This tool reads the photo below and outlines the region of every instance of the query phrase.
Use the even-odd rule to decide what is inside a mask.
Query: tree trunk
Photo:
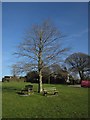
[[[40,43],[38,56],[38,66],[39,76],[39,80],[38,89],[38,93],[41,93],[42,91],[42,39],[40,37]]]
[[[41,93],[42,91],[42,71],[40,69],[39,74],[39,80],[38,89],[38,93]]]
[[[81,82],[82,81],[84,77],[83,76],[83,71],[79,71],[80,80],[80,84]]]

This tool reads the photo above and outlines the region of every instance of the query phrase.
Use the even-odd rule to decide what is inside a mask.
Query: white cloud
[[[87,34],[88,37],[88,29],[85,29],[75,34],[73,34],[69,36],[67,36],[67,41],[74,40],[76,39],[74,38],[79,38],[86,34]]]
[[[74,34],[71,36],[72,38],[81,37],[85,34],[88,33],[88,29],[84,29],[86,30],[83,30],[80,32],[76,34]]]

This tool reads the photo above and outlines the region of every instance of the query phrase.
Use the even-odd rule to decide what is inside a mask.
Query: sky
[[[66,35],[65,40],[65,45],[72,47],[70,54],[77,52],[82,52],[88,54],[88,3],[86,2],[75,2],[77,3],[71,2],[48,2],[41,2],[43,3],[37,2],[12,2],[14,3],[6,2],[2,4],[2,76],[9,75],[11,75],[11,68],[10,66],[18,60],[18,58],[12,54],[16,51],[16,47],[23,39],[25,31],[29,28],[34,24],[40,23],[44,20],[48,18],[52,20],[53,22],[62,33]]]
[[[2,27],[0,27],[0,79],[1,81],[2,71]],[[0,1],[0,26],[2,26],[2,5]]]

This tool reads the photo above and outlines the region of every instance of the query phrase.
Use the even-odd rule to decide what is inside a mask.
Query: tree
[[[47,20],[45,21],[39,25],[40,24],[33,25],[31,29],[27,31],[23,42],[18,46],[18,49],[16,53],[14,53],[20,56],[18,57],[25,57],[25,60],[26,64],[25,62],[26,68],[28,68],[37,69],[39,74],[39,78],[38,91],[39,93],[42,92],[42,73],[43,69],[45,69],[48,65],[48,67],[54,63],[61,62],[60,60],[61,60],[62,55],[64,55],[68,50],[69,49],[65,47],[62,47],[62,43],[61,45],[63,39],[62,38],[64,37],[61,33],[50,21]]]
[[[38,83],[38,72],[36,71],[30,71],[32,72],[28,72],[26,76],[27,80],[26,79],[27,82]]]
[[[47,83],[50,84],[50,79],[51,71],[49,67],[45,67],[44,69],[43,67],[42,74],[43,78],[41,79],[43,79],[43,83]]]
[[[66,69],[63,68],[63,65],[62,67],[58,64],[54,64],[50,67],[51,69],[51,74],[54,79],[54,81],[55,79],[57,83],[65,83],[67,78],[68,73]]]
[[[90,71],[90,66],[89,62],[90,60],[90,56],[86,54],[79,52],[77,53],[75,53],[69,56],[65,61],[67,63],[68,67],[69,70],[73,72],[78,73],[81,80],[85,79],[85,74]]]

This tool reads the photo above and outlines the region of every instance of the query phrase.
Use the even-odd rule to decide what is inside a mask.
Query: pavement
[[[73,87],[80,88],[82,86],[80,85],[68,85],[68,87]]]

